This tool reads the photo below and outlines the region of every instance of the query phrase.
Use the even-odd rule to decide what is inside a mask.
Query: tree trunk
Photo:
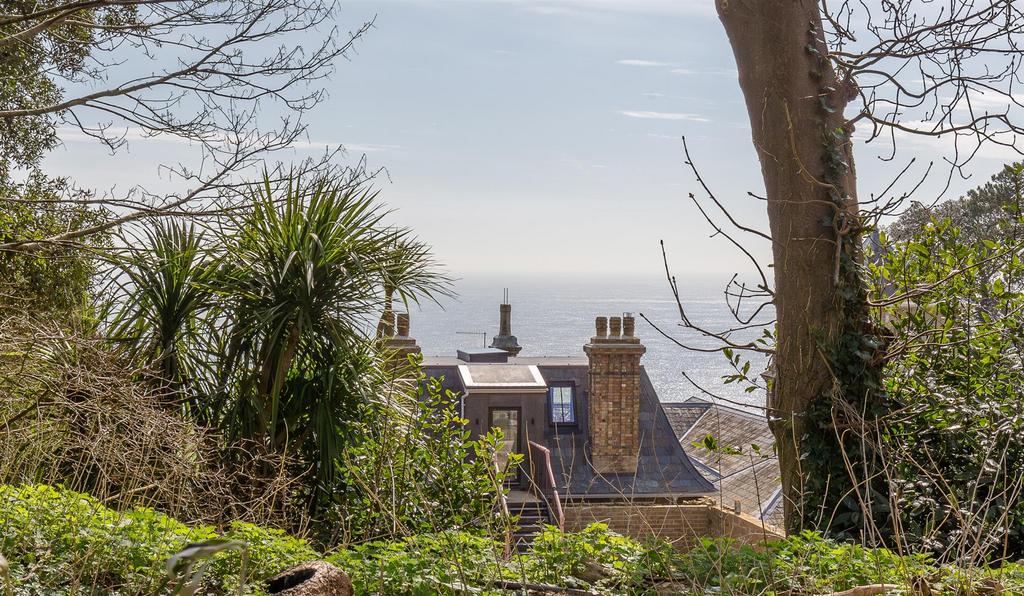
[[[841,252],[856,251],[855,242],[844,242],[845,231],[856,222],[857,205],[851,145],[842,114],[851,93],[824,58],[828,51],[821,37],[822,19],[817,2],[809,0],[716,0],[716,6],[732,47],[765,185],[775,273],[776,341],[775,378],[769,398],[770,425],[777,441],[787,528],[793,531],[816,512],[802,511],[805,474],[801,460],[801,442],[805,434],[826,432],[807,418],[808,411],[817,400],[827,399],[835,389],[828,353],[841,337],[845,305],[839,294]]]

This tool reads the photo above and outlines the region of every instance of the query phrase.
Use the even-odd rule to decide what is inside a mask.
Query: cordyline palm
[[[312,437],[323,465],[338,454],[341,417],[382,387],[376,373],[380,370],[372,344],[372,323],[388,301],[385,288],[391,288],[404,302],[445,292],[446,279],[438,273],[426,247],[414,239],[408,230],[383,225],[384,212],[375,205],[376,192],[320,178],[307,185],[296,179],[278,192],[267,179],[253,189],[251,208],[232,217],[234,237],[227,250],[223,288],[231,332],[222,366],[236,387],[226,421],[233,436],[259,439],[274,451],[305,449]]]
[[[190,224],[158,221],[144,230],[140,238],[124,238],[125,249],[115,259],[116,268],[111,282],[119,291],[111,328],[114,338],[127,344],[132,356],[152,370],[157,382],[168,388],[175,399],[194,395],[182,395],[204,366],[202,359],[197,357],[200,344],[205,343],[201,320],[211,305],[212,296],[207,286],[212,271],[202,235]]]

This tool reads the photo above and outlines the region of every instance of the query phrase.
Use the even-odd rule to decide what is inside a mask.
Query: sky
[[[766,230],[765,206],[745,193],[761,191],[760,172],[728,42],[709,0],[492,0],[474,1],[343,1],[336,25],[344,32],[373,17],[375,25],[326,84],[330,97],[308,116],[310,147],[345,145],[350,163],[365,155],[371,168],[385,167],[388,175],[376,181],[394,223],[412,227],[452,275],[628,275],[647,278],[663,274],[659,241],[664,239],[674,272],[681,276],[719,276],[746,269],[745,258],[712,232],[687,195],[700,189],[685,163],[680,139],[684,134],[703,177],[742,223]],[[188,151],[189,147],[160,140],[135,140],[115,156],[88,139],[69,135],[47,161],[49,172],[73,177],[82,186],[100,189],[151,182],[160,176],[159,164]],[[887,186],[891,171],[906,164],[881,161],[871,147],[857,152],[862,198]],[[954,182],[949,197],[987,179],[1008,156],[991,150],[974,163],[975,178]],[[904,143],[902,156],[925,162],[941,157],[943,141],[925,140]],[[755,256],[767,263],[768,243],[750,240]],[[924,185],[921,200],[931,202],[934,189]]]

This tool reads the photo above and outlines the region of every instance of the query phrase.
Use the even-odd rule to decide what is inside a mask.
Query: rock
[[[353,596],[353,589],[350,579],[345,572],[331,564],[323,561],[313,561],[295,566],[281,573],[267,581],[267,590],[269,594],[285,596]]]
[[[581,572],[575,574],[577,578],[589,583],[594,583],[612,576],[612,572],[607,567],[589,560],[585,562],[584,567]]]
[[[981,582],[981,586],[977,589],[979,594],[987,596],[1001,596],[1004,592],[1003,584],[994,578],[986,578]]]

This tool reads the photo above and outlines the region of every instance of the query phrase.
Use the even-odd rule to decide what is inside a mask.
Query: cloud
[[[617,64],[631,66],[658,66],[663,67],[672,66],[672,63],[639,59],[624,59],[614,62]]]
[[[875,142],[880,143],[879,152],[889,153],[894,140],[897,148],[903,148],[908,152],[922,152],[934,154],[943,158],[962,162],[968,158],[999,161],[1004,163],[1019,160],[1021,156],[1013,145],[1024,146],[1019,137],[1008,131],[989,131],[992,140],[981,141],[973,134],[947,132],[941,135],[921,134],[905,130],[894,130],[891,138],[888,132],[884,132]],[[901,126],[922,133],[928,133],[935,129],[935,123],[915,120],[900,122]],[[855,130],[854,139],[863,142],[863,137],[858,137]]]
[[[739,73],[734,69],[724,68],[713,68],[697,70],[686,68],[673,68],[670,72],[674,74],[683,75],[698,75],[721,76],[735,76]]]
[[[709,119],[698,114],[669,112],[643,111],[630,111],[624,110],[618,112],[622,115],[633,118],[646,119],[671,120],[681,121],[704,122],[709,122]]]
[[[393,150],[398,150],[404,148],[400,145],[384,144],[352,144],[340,143],[348,152],[363,152],[367,153],[372,152],[379,152]]]
[[[192,144],[190,140],[177,136],[169,134],[154,135],[139,127],[116,128],[112,127],[104,132],[105,136],[115,139],[122,139],[126,141],[143,141],[185,144]],[[84,132],[76,127],[65,126],[57,129],[57,138],[64,143],[101,143],[99,139]]]
[[[665,94],[661,93],[653,92],[646,92],[641,94],[645,97],[656,98],[660,98],[665,97]]]
[[[622,12],[646,14],[659,14],[712,17],[715,15],[714,4],[711,0],[538,0],[526,0],[533,6],[528,6],[527,10],[544,14],[573,14],[584,10],[610,12]],[[493,0],[498,2],[517,3],[523,0]]]
[[[1003,113],[1009,109],[1020,107],[1024,102],[1024,94],[1017,93],[1005,92],[998,90],[972,90],[969,94],[970,107],[977,111],[983,111]],[[964,110],[968,110],[968,102],[962,99],[957,105],[957,109]],[[945,98],[947,106],[951,98]]]
[[[578,11],[571,8],[560,6],[545,6],[530,6],[526,7],[526,10],[537,14],[548,15],[571,15],[578,14]]]
[[[361,143],[346,143],[333,141],[297,140],[291,144],[290,148],[300,150],[322,149],[342,147],[350,153],[368,153],[402,149],[401,145],[387,144]],[[168,134],[152,135],[138,127],[129,127],[124,129],[111,129],[106,132],[112,136],[131,142],[157,142],[190,145],[196,141]],[[65,143],[99,143],[99,140],[74,127],[60,127],[57,131],[58,138]]]
[[[381,152],[402,149],[401,145],[388,144],[358,143],[348,143],[333,141],[297,141],[290,146],[294,149],[322,149],[342,147],[349,153],[366,153]]]

